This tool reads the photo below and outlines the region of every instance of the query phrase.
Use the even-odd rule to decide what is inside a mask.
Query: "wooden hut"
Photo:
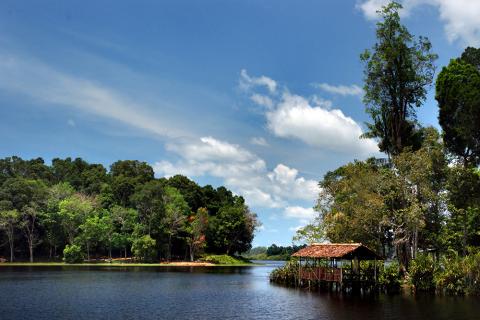
[[[315,243],[296,252],[291,256],[299,258],[299,285],[306,282],[317,284],[324,282],[331,283],[336,283],[336,288],[357,287],[364,287],[376,284],[378,269],[377,260],[382,259],[376,253],[361,243],[339,243],[325,244]],[[366,260],[373,261],[366,267],[362,268],[360,262]]]

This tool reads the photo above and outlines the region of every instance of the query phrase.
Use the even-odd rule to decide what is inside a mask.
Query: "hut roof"
[[[381,258],[375,252],[371,250],[367,247],[360,243],[340,243],[326,244],[314,243],[294,253],[292,256],[298,257],[319,258],[334,258],[351,259],[355,257],[360,259],[371,260],[377,258]]]

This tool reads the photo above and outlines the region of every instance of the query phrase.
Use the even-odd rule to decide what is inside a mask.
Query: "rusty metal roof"
[[[298,257],[319,258],[339,258],[348,259],[352,258],[356,256],[360,259],[371,259],[380,258],[375,252],[371,250],[367,247],[360,243],[336,243],[328,244],[314,243],[294,253],[292,256]]]

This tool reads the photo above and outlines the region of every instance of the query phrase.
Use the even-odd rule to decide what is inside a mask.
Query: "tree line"
[[[62,257],[71,262],[79,262],[101,256],[131,258],[147,261],[162,259],[187,259],[192,261],[202,253],[232,254],[244,252],[250,249],[258,222],[256,214],[250,211],[243,197],[235,195],[225,187],[201,186],[184,176],[178,175],[168,178],[155,178],[153,168],[145,162],[134,160],[124,160],[113,163],[108,171],[102,164],[91,164],[80,158],[53,159],[51,165],[47,165],[42,158],[27,160],[12,156],[0,160],[0,239],[4,256],[13,261],[17,258],[34,261],[34,257],[53,259]]]
[[[387,257],[395,257],[404,272],[417,272],[420,261],[425,261],[425,257],[412,264],[418,257],[426,255],[439,262],[446,257],[475,255],[480,248],[480,49],[467,47],[460,57],[452,59],[448,65],[442,68],[435,80],[435,61],[438,56],[431,51],[431,44],[426,37],[414,37],[401,22],[398,13],[402,6],[394,2],[380,10],[381,19],[377,24],[375,45],[360,56],[364,64],[364,101],[370,120],[364,137],[377,139],[380,150],[388,155],[386,159],[371,158],[365,161],[356,160],[327,173],[320,182],[321,191],[315,208],[318,213],[316,220],[298,232],[295,238],[308,241],[361,242]],[[435,98],[438,104],[438,116],[441,132],[432,127],[423,127],[417,120],[416,111],[425,102],[428,87],[435,84]],[[448,260],[442,268],[446,268],[454,260]]]

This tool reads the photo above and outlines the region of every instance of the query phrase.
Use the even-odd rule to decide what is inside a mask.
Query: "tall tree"
[[[377,42],[371,50],[366,50],[361,56],[361,60],[365,63],[364,80],[364,102],[366,106],[366,112],[372,117],[372,123],[367,123],[368,130],[362,137],[379,139],[379,146],[380,150],[390,155],[399,154],[405,146],[419,146],[418,140],[416,118],[416,108],[420,107],[426,97],[426,89],[432,82],[435,69],[434,62],[438,56],[430,52],[431,45],[428,39],[424,37],[415,38],[400,21],[399,11],[403,6],[393,1],[379,11],[382,19],[377,24],[376,34]]]
[[[208,210],[205,208],[198,208],[198,209],[195,215],[191,215],[188,220],[189,224],[187,230],[189,236],[187,240],[189,248],[190,261],[194,261],[195,256],[205,247],[206,243],[206,232],[208,224]]]
[[[2,230],[6,233],[9,245],[10,253],[10,262],[14,262],[14,252],[15,232],[18,227],[19,219],[20,219],[20,215],[16,209],[10,210],[0,210],[0,230]]]
[[[131,205],[130,197],[133,195],[137,186],[142,185],[154,179],[154,175],[153,168],[146,163],[134,160],[126,160],[122,161],[117,161],[111,165],[110,174],[112,179],[111,186],[113,196],[116,203],[122,206],[127,207]]]
[[[140,185],[138,185],[130,199],[131,202],[138,211],[140,221],[146,230],[141,234],[147,234],[151,236],[155,239],[159,239],[160,231],[162,226],[161,221],[164,217],[165,213],[165,204],[164,199],[165,193],[163,184],[157,180],[152,180]]]
[[[81,194],[75,194],[63,200],[59,204],[59,213],[61,224],[66,235],[69,244],[74,244],[74,240],[77,235],[79,230],[79,226],[84,223],[86,219],[94,214],[95,208],[95,204],[93,199]]]
[[[28,244],[30,261],[33,262],[34,249],[38,244],[38,235],[37,231],[38,223],[38,216],[45,210],[47,198],[47,187],[42,181],[36,180],[30,180],[22,178],[9,178],[4,182],[0,191],[0,199],[2,202],[4,207],[9,207],[9,209],[15,209],[21,214],[21,220],[20,225]]]
[[[185,225],[186,220],[190,211],[188,204],[184,199],[180,192],[176,188],[170,187],[166,187],[164,196],[165,210],[165,216],[163,220],[168,239],[167,259],[170,260],[172,251],[172,240],[179,232]]]
[[[460,59],[451,60],[448,66],[443,68],[437,79],[436,86],[436,97],[439,107],[439,122],[444,132],[443,137],[445,146],[450,153],[462,160],[464,166],[477,166],[480,162],[480,71],[475,66]]]

